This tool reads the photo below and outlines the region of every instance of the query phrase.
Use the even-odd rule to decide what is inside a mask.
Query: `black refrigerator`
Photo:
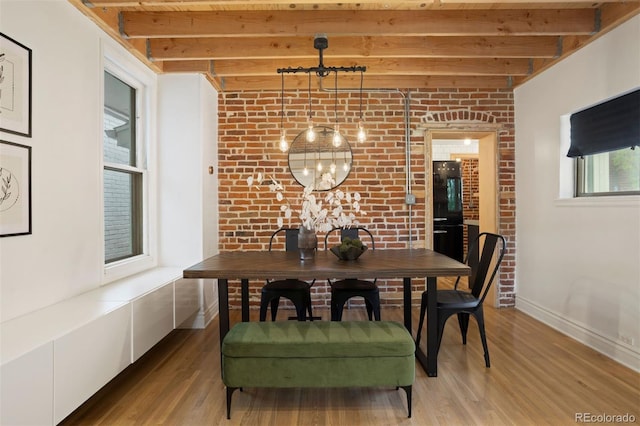
[[[463,244],[463,214],[462,191],[462,180],[460,163],[453,161],[433,161],[433,234],[434,250],[459,261],[463,261],[464,251]]]

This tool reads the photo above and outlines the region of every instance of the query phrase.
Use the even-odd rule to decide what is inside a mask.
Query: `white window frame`
[[[579,198],[588,197],[619,196],[636,196],[640,195],[640,191],[635,190],[629,191],[604,191],[586,192],[584,180],[586,172],[587,161],[592,161],[598,166],[598,175],[592,178],[601,180],[601,185],[609,186],[609,161],[608,157],[602,156],[594,156],[589,155],[582,157],[574,158],[575,165],[575,185],[575,196]],[[631,151],[630,147],[624,149]]]
[[[142,254],[106,264],[104,262],[104,186],[101,184],[101,233],[103,241],[101,245],[103,265],[103,284],[147,270],[157,266],[157,225],[156,196],[155,152],[156,138],[154,127],[156,121],[157,77],[153,72],[118,46],[111,46],[106,42],[102,44],[103,52],[103,63],[101,69],[101,76],[100,129],[100,143],[102,144],[104,105],[104,71],[108,72],[132,87],[136,90],[136,147],[137,169],[142,169],[142,210],[142,226],[143,242]],[[104,162],[103,148],[100,152],[100,172],[101,182],[104,182],[104,168],[110,165]]]
[[[558,153],[559,159],[559,181],[558,196],[553,203],[559,207],[636,207],[640,206],[640,195],[606,195],[590,197],[578,197],[576,193],[577,171],[577,160],[566,156],[570,146],[570,114],[565,114],[560,117],[560,144]]]

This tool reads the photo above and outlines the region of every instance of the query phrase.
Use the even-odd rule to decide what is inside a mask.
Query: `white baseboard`
[[[577,323],[562,317],[556,313],[540,306],[535,303],[521,297],[516,298],[516,309],[525,313],[560,332],[601,353],[637,372],[640,372],[640,352],[635,348],[602,335],[594,331],[589,329],[582,324]]]
[[[216,298],[212,304],[207,308],[203,314],[203,322],[205,328],[218,314],[219,312],[219,306],[217,298]]]
[[[179,326],[176,328],[193,329],[204,329],[213,319],[218,313],[218,302],[217,299],[214,303],[205,309],[201,309],[195,313],[186,320]]]

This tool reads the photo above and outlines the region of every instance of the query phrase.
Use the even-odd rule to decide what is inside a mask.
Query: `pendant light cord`
[[[338,80],[338,73],[336,70],[335,75],[335,84],[334,82],[335,88],[335,96],[334,113],[335,123],[337,127],[338,121],[337,113],[338,97],[338,93],[337,88],[338,88],[337,84]]]
[[[282,78],[281,79],[281,133],[284,129],[284,125],[283,127],[284,119],[284,74],[281,74]]]
[[[308,73],[308,90],[309,110],[309,121],[313,120],[312,119],[312,110],[311,91],[311,75],[312,74]]]
[[[365,72],[361,71],[360,88],[360,121],[362,121],[362,106],[363,88],[363,77],[364,73]]]

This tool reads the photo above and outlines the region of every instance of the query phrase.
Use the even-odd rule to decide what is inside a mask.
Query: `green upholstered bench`
[[[299,387],[365,387],[386,386],[401,387],[407,392],[408,414],[411,418],[411,390],[415,375],[415,345],[411,336],[403,325],[390,321],[344,321],[340,322],[316,321],[305,322],[286,321],[282,322],[245,322],[236,324],[225,337],[222,344],[222,379],[227,388],[227,418],[230,418],[231,398],[236,389],[246,387],[271,387],[276,388]]]

